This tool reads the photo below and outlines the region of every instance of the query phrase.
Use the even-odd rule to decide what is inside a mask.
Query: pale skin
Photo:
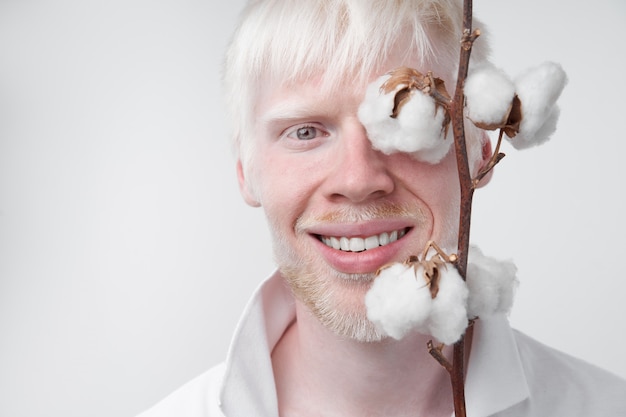
[[[267,86],[259,97],[254,131],[256,144],[252,171],[246,171],[238,164],[239,181],[243,197],[250,205],[264,207],[274,237],[281,240],[275,243],[276,258],[280,266],[305,277],[306,286],[313,285],[314,299],[319,292],[327,295],[325,302],[338,312],[364,317],[365,313],[363,300],[376,270],[386,263],[405,260],[409,255],[420,253],[427,241],[434,240],[444,245],[453,243],[458,216],[459,191],[455,157],[452,151],[437,165],[418,162],[406,154],[386,155],[373,149],[356,113],[365,91],[365,85],[349,85],[340,92],[323,92],[315,79],[292,86]],[[272,358],[281,416],[450,416],[453,410],[450,383],[447,373],[427,352],[426,344],[430,337],[414,333],[399,341],[388,339],[375,342],[364,342],[328,329],[312,311],[311,302],[296,296],[296,319],[273,349]],[[395,230],[405,231],[403,237],[388,245],[360,252],[341,251],[324,245],[319,237],[365,237]],[[352,212],[389,205],[409,207],[422,214],[416,218],[386,211],[358,220],[337,215],[339,210],[352,209]],[[485,151],[476,169],[487,160],[490,152]],[[303,230],[296,230],[296,223],[305,219]]]

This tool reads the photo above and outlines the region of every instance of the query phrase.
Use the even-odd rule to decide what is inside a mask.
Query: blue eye
[[[326,140],[331,134],[325,129],[323,125],[316,123],[311,123],[307,124],[306,122],[301,124],[293,125],[287,129],[285,131],[281,136],[284,140],[282,143],[289,148],[300,151],[313,149],[325,143]]]
[[[299,128],[293,133],[295,133],[295,137],[300,140],[310,140],[315,139],[318,135],[318,129],[312,126],[304,126]]]

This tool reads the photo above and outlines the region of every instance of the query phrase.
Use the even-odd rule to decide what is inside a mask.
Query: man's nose
[[[334,154],[330,157],[333,161],[332,169],[325,183],[325,192],[328,199],[338,202],[364,203],[388,195],[393,191],[395,186],[393,178],[388,170],[389,158],[377,150],[373,149],[363,126],[356,124],[343,133]]]

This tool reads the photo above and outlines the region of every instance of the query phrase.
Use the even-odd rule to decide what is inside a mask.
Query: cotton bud
[[[464,93],[466,97],[466,103],[467,117],[477,126],[484,129],[491,130],[501,127],[505,125],[509,116],[515,94],[515,85],[506,73],[490,64],[482,64],[472,68],[471,69],[465,82]]]
[[[446,138],[447,112],[442,106],[438,106],[433,98],[429,94],[418,89],[410,89],[396,116],[392,117],[396,103],[396,95],[402,90],[406,90],[407,84],[397,84],[393,90],[386,92],[381,87],[392,78],[392,74],[386,74],[375,81],[368,86],[365,97],[358,110],[358,117],[366,129],[369,138],[374,148],[386,154],[401,152],[409,153],[418,160],[430,163],[438,163],[448,152],[453,141],[452,138]]]
[[[516,275],[518,269],[512,262],[498,260],[485,256],[479,248],[471,245],[468,255],[468,262],[466,282],[469,289],[469,295],[467,313],[470,318],[485,317],[499,313],[508,313],[512,307],[515,289],[518,283]]]
[[[396,339],[401,339],[412,329],[423,327],[430,313],[432,302],[431,294],[422,273],[424,269],[401,263],[396,263],[381,270],[365,297],[365,302],[367,309],[367,317],[382,333]]]
[[[546,142],[555,131],[560,111],[556,102],[567,83],[567,76],[560,65],[552,62],[546,62],[536,67],[531,68],[515,79],[516,91],[521,102],[522,118],[518,134],[509,140],[516,149],[524,149]]]

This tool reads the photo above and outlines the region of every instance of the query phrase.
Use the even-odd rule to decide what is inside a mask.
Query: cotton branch
[[[422,73],[416,69],[404,67],[393,69],[368,86],[364,100],[359,107],[358,116],[366,129],[373,147],[386,154],[403,152],[422,162],[436,165],[448,154],[453,143],[457,162],[460,194],[460,210],[457,253],[448,255],[433,242],[429,242],[421,256],[414,255],[404,262],[396,262],[382,267],[365,298],[368,318],[385,335],[399,339],[414,330],[431,336],[442,343],[453,346],[452,360],[445,357],[442,347],[429,342],[428,351],[450,373],[456,417],[466,417],[464,388],[466,351],[465,344],[470,344],[473,332],[472,322],[478,317],[507,312],[511,306],[516,278],[514,265],[486,257],[475,247],[470,259],[470,234],[473,194],[479,183],[505,156],[499,149],[504,137],[517,149],[525,149],[545,142],[555,130],[559,112],[556,102],[568,80],[560,65],[548,62],[529,69],[514,80],[488,62],[481,62],[469,69],[471,50],[481,31],[472,29],[472,0],[465,0],[463,6],[463,25],[457,79],[453,96],[448,93],[443,80],[434,76],[432,72]],[[470,168],[465,132],[466,118],[481,130],[500,130],[495,152],[473,179]],[[453,139],[448,138],[451,124]],[[437,252],[429,258],[430,250]]]
[[[453,129],[455,151],[457,162],[461,194],[460,218],[457,260],[456,265],[462,277],[466,277],[467,261],[468,257],[471,215],[472,202],[474,187],[469,164],[464,125],[464,86],[468,73],[470,56],[473,42],[480,35],[480,31],[472,32],[472,0],[464,0],[464,25],[456,87],[450,107],[451,121]]]
[[[464,125],[464,85],[468,74],[470,57],[473,43],[480,34],[479,30],[472,32],[472,0],[464,0],[463,23],[463,38],[462,38],[456,87],[450,109],[454,138],[454,143],[458,169],[461,197],[457,260],[455,264],[462,278],[467,279],[467,267],[470,238],[470,231],[472,204],[474,188],[474,180],[471,175],[467,150]],[[455,417],[466,417],[464,384],[465,376],[465,336],[461,336],[460,340],[454,344],[453,353],[452,370],[450,374],[453,393]],[[466,331],[471,332],[472,326]]]

